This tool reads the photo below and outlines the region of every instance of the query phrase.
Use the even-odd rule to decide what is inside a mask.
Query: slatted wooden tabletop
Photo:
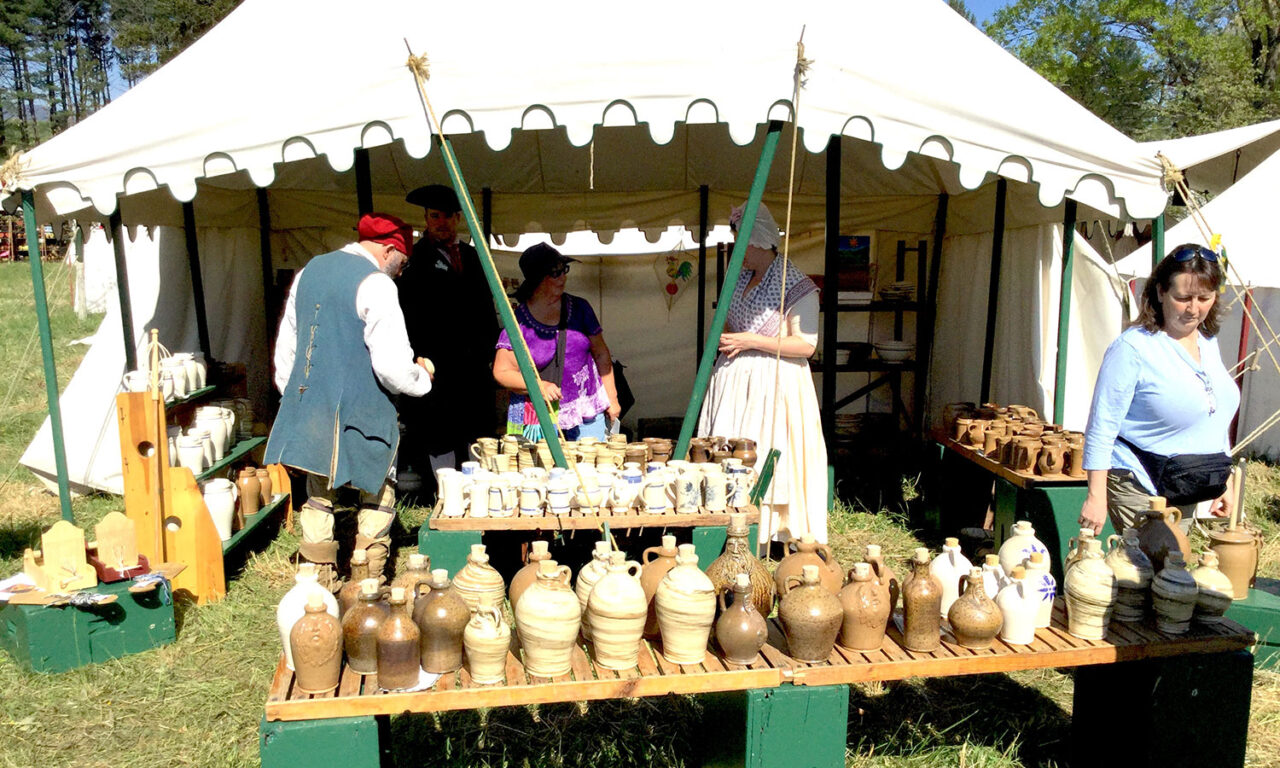
[[[635,528],[654,528],[727,526],[730,512],[741,512],[747,514],[749,524],[759,523],[759,509],[753,505],[744,507],[715,513],[702,510],[695,514],[680,513],[656,514],[642,513],[614,514],[607,510],[597,513],[585,513],[577,509],[565,515],[540,514],[536,515],[517,514],[509,517],[472,517],[469,511],[461,516],[445,516],[434,510],[428,526],[434,530],[498,531],[531,530],[600,530],[606,521],[612,529]]]
[[[1106,640],[1094,641],[1072,637],[1066,630],[1064,607],[1059,599],[1050,628],[1037,630],[1035,642],[1027,646],[1009,645],[997,640],[989,650],[971,650],[958,645],[944,622],[943,645],[930,654],[905,650],[896,627],[890,630],[879,650],[859,652],[837,646],[825,662],[803,663],[788,656],[786,640],[776,619],[770,619],[770,639],[755,662],[746,666],[731,664],[709,649],[701,664],[681,665],[665,660],[658,642],[643,641],[638,666],[621,672],[595,665],[585,644],[574,649],[571,673],[554,679],[527,675],[513,634],[504,684],[476,685],[465,669],[442,676],[431,690],[398,694],[379,689],[375,675],[360,675],[345,667],[337,690],[313,696],[295,690],[293,676],[281,657],[266,702],[267,720],[303,720],[351,716],[430,712],[487,707],[738,690],[776,686],[784,683],[822,685],[894,680],[917,676],[948,676],[1101,664],[1193,653],[1223,652],[1244,649],[1256,642],[1253,632],[1231,620],[1217,625],[1193,625],[1189,634],[1176,636],[1157,631],[1150,620],[1140,624],[1112,623]]]
[[[1019,488],[1028,489],[1040,486],[1068,486],[1072,485],[1085,486],[1087,478],[1075,478],[1065,474],[1051,475],[1043,475],[1015,470],[986,456],[973,446],[962,444],[953,439],[938,437],[938,441],[947,449],[1013,484]]]

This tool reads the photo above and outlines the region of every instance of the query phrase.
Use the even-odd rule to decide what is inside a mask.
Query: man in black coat
[[[462,218],[458,199],[452,187],[428,184],[407,194],[406,202],[425,208],[425,228],[422,238],[415,243],[410,264],[398,281],[399,297],[414,354],[432,359],[438,372],[428,397],[401,399],[401,419],[406,428],[401,450],[401,466],[414,468],[422,477],[424,498],[431,498],[436,468],[455,467],[468,458],[467,447],[476,437],[495,434],[494,384],[491,369],[499,327],[493,300],[475,248],[457,240]]]

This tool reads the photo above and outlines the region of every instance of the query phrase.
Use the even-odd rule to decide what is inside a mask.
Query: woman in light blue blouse
[[[1221,361],[1217,337],[1220,319],[1219,290],[1225,276],[1214,250],[1188,243],[1175,249],[1157,265],[1144,288],[1139,319],[1116,339],[1107,350],[1099,372],[1085,438],[1084,466],[1088,476],[1088,490],[1079,523],[1100,532],[1107,515],[1118,532],[1135,523],[1157,491],[1145,468],[1125,441],[1144,451],[1165,456],[1229,452],[1229,427],[1241,399],[1236,384]],[[1230,482],[1225,493],[1211,504],[1211,511],[1220,517],[1229,514],[1235,496]],[[1181,508],[1187,526],[1196,504]]]

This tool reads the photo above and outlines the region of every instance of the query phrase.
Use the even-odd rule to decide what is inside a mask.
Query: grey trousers
[[[1112,469],[1108,471],[1107,490],[1107,500],[1108,516],[1117,533],[1122,533],[1126,527],[1138,527],[1143,523],[1151,496],[1141,484],[1136,481],[1130,470]],[[1184,534],[1188,534],[1197,503],[1175,507],[1181,512],[1181,519],[1178,525]]]

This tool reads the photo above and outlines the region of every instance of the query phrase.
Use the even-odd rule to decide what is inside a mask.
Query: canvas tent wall
[[[949,196],[943,262],[952,243],[993,230],[993,180],[1010,178],[1007,230],[1060,225],[1065,194],[1080,202],[1082,217],[1150,217],[1164,208],[1157,163],[1132,142],[1074,103],[936,0],[872,3],[798,2],[787,7],[794,29],[759,21],[773,6],[748,2],[729,15],[710,4],[659,3],[626,20],[625,36],[592,5],[496,3],[487,14],[453,15],[448,26],[435,25],[431,3],[380,1],[357,8],[341,3],[249,0],[191,48],[105,109],[22,157],[20,185],[32,188],[40,219],[100,218],[118,209],[125,224],[182,227],[181,201],[193,200],[202,260],[239,265],[260,257],[251,233],[259,226],[259,189],[267,204],[272,270],[297,268],[311,255],[350,237],[361,161],[368,161],[372,206],[417,220],[402,194],[420,183],[444,180],[405,61],[403,34],[431,61],[430,95],[451,133],[473,193],[489,189],[494,232],[646,229],[696,225],[700,187],[709,188],[711,223],[724,223],[730,206],[742,200],[763,140],[763,121],[788,115],[796,39],[804,24],[809,70],[798,116],[801,130],[792,235],[874,231],[928,239],[941,193]],[[840,221],[826,222],[823,150],[832,135],[841,136]],[[949,280],[939,302],[978,309],[987,300]],[[767,201],[780,212],[787,184],[786,163],[776,162],[769,180]],[[1030,237],[1005,259],[1043,260],[1051,237]],[[1041,391],[992,386],[1001,397],[1035,402]],[[696,46],[670,26],[673,17],[687,30],[717,30]],[[935,357],[933,369],[948,377],[961,363]],[[177,326],[169,326],[169,346],[188,345]],[[1025,349],[999,365],[1024,365]],[[1000,289],[1017,298],[1038,286]],[[984,266],[978,243],[971,265]],[[971,324],[972,312],[948,322]],[[210,289],[209,304],[226,301]],[[938,344],[935,356],[955,352]]]
[[[1204,206],[1203,214],[1215,232],[1222,236],[1222,246],[1230,258],[1235,286],[1220,297],[1227,312],[1218,338],[1224,364],[1230,368],[1237,363],[1241,328],[1244,312],[1238,289],[1250,285],[1255,308],[1247,352],[1258,367],[1246,373],[1243,385],[1238,434],[1242,439],[1254,432],[1280,408],[1280,374],[1273,359],[1280,360],[1280,349],[1274,344],[1266,346],[1271,334],[1257,322],[1263,316],[1280,331],[1280,247],[1269,225],[1274,219],[1276,190],[1280,183],[1280,151],[1264,160],[1246,175]],[[1122,274],[1144,279],[1151,273],[1151,245],[1145,245],[1118,263],[1117,267]],[[1168,249],[1185,242],[1209,245],[1194,221],[1187,217],[1165,233]],[[1280,429],[1271,428],[1246,447],[1247,452],[1280,459]]]

